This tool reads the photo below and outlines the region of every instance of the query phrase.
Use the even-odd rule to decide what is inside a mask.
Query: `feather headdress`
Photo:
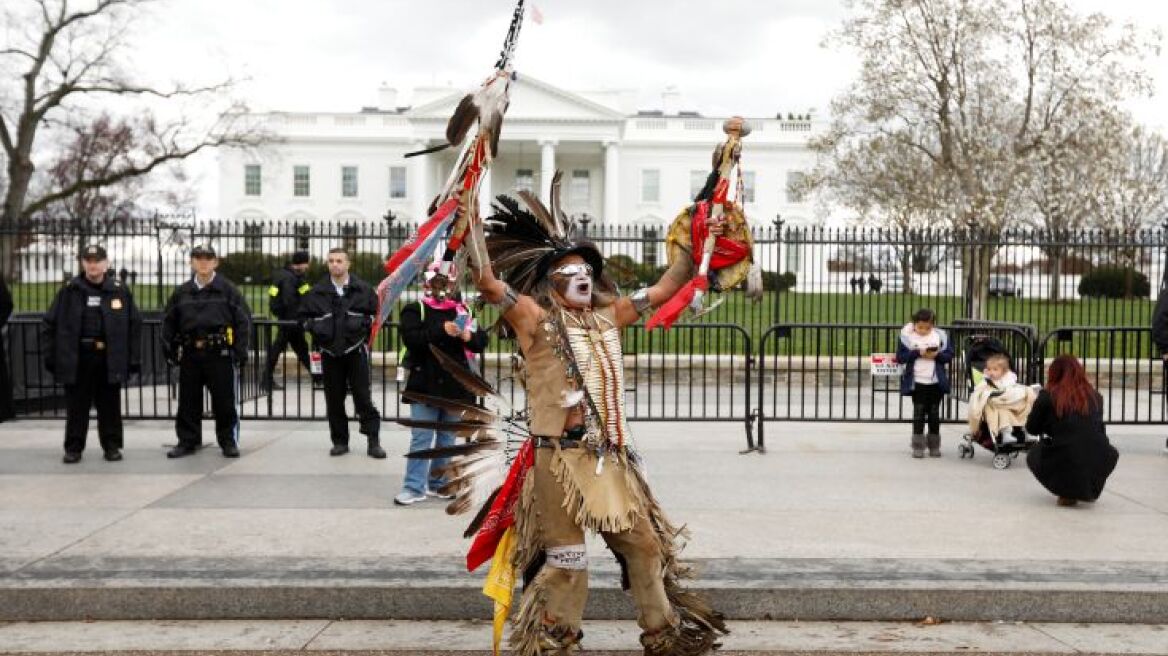
[[[598,290],[610,291],[615,289],[604,274],[604,259],[597,247],[590,242],[574,240],[574,226],[562,210],[560,203],[560,185],[562,172],[556,172],[551,189],[551,209],[547,208],[534,194],[523,190],[518,193],[518,199],[504,195],[497,196],[492,206],[494,214],[485,221],[487,251],[493,266],[512,288],[523,294],[531,294],[545,278],[552,264],[568,255],[579,255],[591,266]]]

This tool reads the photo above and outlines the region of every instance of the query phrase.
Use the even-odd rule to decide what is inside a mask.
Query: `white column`
[[[541,141],[541,174],[540,181],[539,198],[550,206],[550,193],[552,182],[555,172],[555,151],[556,141]]]
[[[423,222],[427,217],[427,210],[433,194],[430,188],[430,174],[429,157],[425,155],[413,157],[412,159],[407,182],[407,194],[410,199],[411,219],[416,222]],[[424,149],[429,145],[423,141],[416,141],[412,149],[414,151]]]
[[[492,168],[487,168],[481,179],[479,195],[479,215],[484,218],[489,216],[492,212],[491,207],[492,202],[496,194],[495,193],[492,186]],[[498,162],[496,160],[493,164]]]
[[[617,142],[604,142],[605,153],[604,176],[604,201],[602,221],[613,226],[619,222],[619,188],[618,184],[619,174],[619,152]]]

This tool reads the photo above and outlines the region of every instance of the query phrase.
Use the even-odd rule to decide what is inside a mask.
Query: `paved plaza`
[[[961,426],[944,426],[943,459],[909,459],[906,425],[769,423],[766,455],[744,454],[740,423],[634,423],[653,486],[672,517],[688,525],[692,538],[685,553],[703,572],[697,583],[736,624],[757,629],[735,632],[727,649],[796,648],[799,643],[764,636],[819,634],[828,646],[851,634],[858,646],[910,641],[925,616],[946,621],[928,635],[951,648],[975,635],[1013,651],[1073,634],[1075,623],[1129,623],[1117,630],[1134,644],[1168,645],[1168,553],[1168,462],[1159,426],[1110,428],[1122,459],[1099,503],[1059,509],[1020,461],[1005,471],[994,470],[984,450],[972,462],[955,457]],[[133,627],[157,639],[151,649],[176,649],[224,635],[221,650],[272,634],[270,649],[385,649],[401,641],[376,642],[396,622],[472,634],[479,650],[490,633],[478,622],[489,618],[491,604],[479,593],[484,572],[464,572],[465,518],[449,518],[437,500],[402,509],[390,502],[400,485],[408,434],[387,422],[383,441],[392,456],[380,462],[355,452],[333,459],[323,422],[245,422],[240,460],[225,460],[214,447],[176,462],[163,456],[174,435],[167,421],[128,422],[124,462],[105,463],[93,439],[81,465],[62,465],[60,421],[29,420],[0,424],[0,621],[0,651],[37,650],[38,630],[74,636],[57,647],[142,648],[142,642],[86,642],[79,637],[107,626]],[[636,645],[631,604],[617,586],[616,565],[599,540],[590,540],[594,574],[587,616],[598,620],[593,649]],[[1063,650],[1082,651],[1091,643],[1066,638]],[[30,624],[103,620],[94,624]]]

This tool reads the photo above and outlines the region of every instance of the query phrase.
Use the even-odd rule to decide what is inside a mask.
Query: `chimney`
[[[378,105],[381,110],[388,111],[394,111],[397,107],[397,90],[383,82],[378,91],[379,96],[378,101]]]
[[[666,116],[676,116],[680,103],[681,95],[676,86],[671,85],[666,87],[662,94],[662,107],[663,111]]]

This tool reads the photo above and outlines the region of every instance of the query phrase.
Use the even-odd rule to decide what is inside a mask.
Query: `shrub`
[[[263,284],[271,281],[273,271],[283,266],[287,258],[271,254],[256,252],[236,252],[220,256],[217,272],[237,285],[252,284]]]
[[[286,266],[291,258],[291,253],[281,254],[273,254],[254,252],[234,252],[221,257],[217,271],[237,285],[250,284],[267,284],[271,282],[274,272]],[[350,272],[374,286],[384,278],[384,258],[379,253],[367,252],[359,252],[350,255],[351,261]],[[306,280],[314,283],[327,275],[327,265],[323,257],[313,257],[306,274]]]
[[[1078,288],[1079,294],[1086,297],[1099,298],[1123,298],[1128,297],[1128,285],[1130,279],[1130,296],[1140,298],[1149,297],[1151,292],[1151,286],[1146,275],[1130,267],[1123,267],[1111,265],[1097,268],[1083,275]]]
[[[764,290],[772,290],[778,292],[784,292],[792,290],[796,284],[796,275],[792,272],[779,273],[772,271],[763,271],[763,284]]]

